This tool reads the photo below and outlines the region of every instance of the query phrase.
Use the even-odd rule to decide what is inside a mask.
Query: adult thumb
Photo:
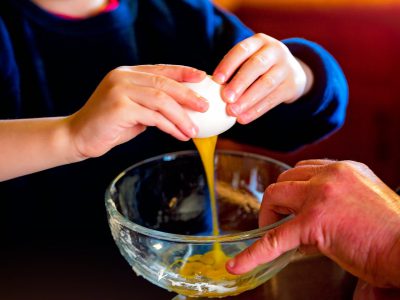
[[[234,258],[228,261],[225,268],[232,274],[242,274],[250,271],[262,264],[269,262],[290,250],[297,248],[300,244],[300,229],[295,219],[293,219],[275,228],[268,231],[264,236],[240,253]]]

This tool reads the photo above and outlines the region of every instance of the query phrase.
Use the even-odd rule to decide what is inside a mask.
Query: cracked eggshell
[[[222,85],[219,84],[212,80],[209,75],[205,79],[197,83],[184,82],[183,84],[191,89],[201,96],[208,100],[209,104],[209,109],[205,112],[199,112],[188,109],[185,109],[193,122],[199,129],[199,131],[196,138],[204,138],[221,134],[232,127],[236,123],[236,118],[226,114],[226,104],[221,97],[221,93]]]

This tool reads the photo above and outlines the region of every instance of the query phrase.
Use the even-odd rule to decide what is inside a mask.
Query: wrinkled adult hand
[[[288,250],[298,248],[302,252],[317,251],[329,257],[351,273],[375,287],[393,287],[400,288],[400,197],[388,187],[365,165],[351,161],[309,160],[300,162],[293,168],[281,174],[276,183],[271,185],[266,189],[260,212],[259,222],[261,227],[282,219],[282,215],[294,214],[294,218],[271,231],[227,264],[227,268],[231,273],[240,274],[249,271],[258,265],[272,260]]]
[[[99,85],[86,104],[79,111],[67,118],[72,141],[76,146],[77,151],[82,158],[95,157],[102,155],[113,147],[133,138],[145,130],[146,126],[154,126],[180,140],[185,141],[196,135],[198,129],[192,122],[182,107],[186,107],[198,111],[206,111],[208,107],[208,102],[180,82],[199,82],[206,76],[205,72],[190,67],[174,65],[141,65],[130,67],[120,67],[110,72]]]
[[[222,91],[222,97],[228,103],[227,110],[230,115],[236,116],[239,123],[246,124],[256,119],[281,103],[290,103],[296,100],[310,90],[313,80],[313,75],[308,66],[295,58],[283,43],[265,34],[259,33],[242,41],[233,47],[220,62],[213,74],[213,79],[221,84],[226,84]]]

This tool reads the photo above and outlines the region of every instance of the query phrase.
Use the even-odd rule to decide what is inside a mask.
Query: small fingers
[[[255,120],[270,110],[283,102],[290,97],[290,92],[282,86],[280,86],[265,97],[257,102],[255,99],[256,103],[246,111],[238,115],[237,118],[238,123],[243,124],[247,124]]]
[[[198,82],[205,78],[206,74],[205,72],[192,67],[179,65],[158,64],[156,65],[140,65],[136,66],[128,67],[130,70],[143,72],[150,73],[157,75],[164,76],[179,82]]]
[[[148,87],[137,87],[135,93],[130,97],[136,97],[131,100],[137,103],[142,106],[154,111],[158,112],[177,127],[188,137],[193,137],[197,135],[198,129],[193,123],[190,119],[187,114],[181,106],[171,97],[166,93],[160,90]]]
[[[241,97],[244,92],[261,76],[267,72],[272,68],[276,61],[276,56],[274,52],[264,46],[257,52],[241,65],[237,72],[231,80],[222,91],[222,95],[224,99],[230,103],[234,102]]]
[[[147,126],[155,126],[166,133],[171,135],[176,138],[180,140],[185,141],[189,140],[189,137],[184,134],[177,126],[158,112],[141,106],[137,103],[133,103],[132,112],[132,116],[135,116],[133,121],[136,125],[138,123]]]
[[[184,66],[164,65],[140,65],[142,66],[128,67],[122,67],[112,70],[114,81],[119,82],[125,79],[127,79],[130,84],[129,88],[134,95],[137,86],[150,87],[162,91],[166,93],[173,98],[180,104],[193,110],[203,112],[208,109],[208,101],[181,83],[182,82],[197,82],[205,78],[205,73],[196,69]],[[196,78],[196,80],[189,81],[188,78]],[[189,76],[195,74],[196,76]]]
[[[229,113],[233,116],[237,117],[245,114],[250,111],[250,108],[254,107],[260,102],[265,99],[276,90],[281,84],[285,78],[285,73],[280,69],[276,68],[272,68],[270,71],[263,75],[254,82],[235,103],[228,104],[227,108]],[[286,99],[276,97],[276,101],[278,101],[276,105]],[[269,101],[271,101],[275,98],[271,95]],[[270,108],[274,107],[275,103],[271,103]]]
[[[178,82],[167,77],[159,76],[154,76],[153,74],[149,74],[146,76],[142,77],[135,82],[135,84],[141,84],[148,87],[151,87],[157,90],[164,92],[173,98],[178,103],[183,106],[187,107],[196,111],[205,112],[208,108],[208,101],[193,91],[189,88]]]
[[[215,81],[222,84],[226,83],[229,79],[244,62],[256,52],[264,45],[265,41],[259,33],[242,41],[233,47],[225,56],[221,61],[213,73],[213,77]]]

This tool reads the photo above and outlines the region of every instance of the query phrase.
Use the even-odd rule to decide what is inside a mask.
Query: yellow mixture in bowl
[[[184,261],[179,260],[172,264],[181,263],[182,265],[180,268],[179,273],[182,277],[190,279],[194,278],[197,276],[202,276],[212,280],[229,280],[238,277],[227,272],[225,266],[225,264],[229,258],[223,251],[221,246],[219,243],[215,243],[212,250],[203,254],[197,254],[190,257]],[[214,136],[206,138],[195,138],[193,140],[198,150],[205,170],[207,182],[209,189],[211,205],[213,235],[219,235],[220,231],[219,228],[215,193],[214,168],[214,158],[217,136]]]

